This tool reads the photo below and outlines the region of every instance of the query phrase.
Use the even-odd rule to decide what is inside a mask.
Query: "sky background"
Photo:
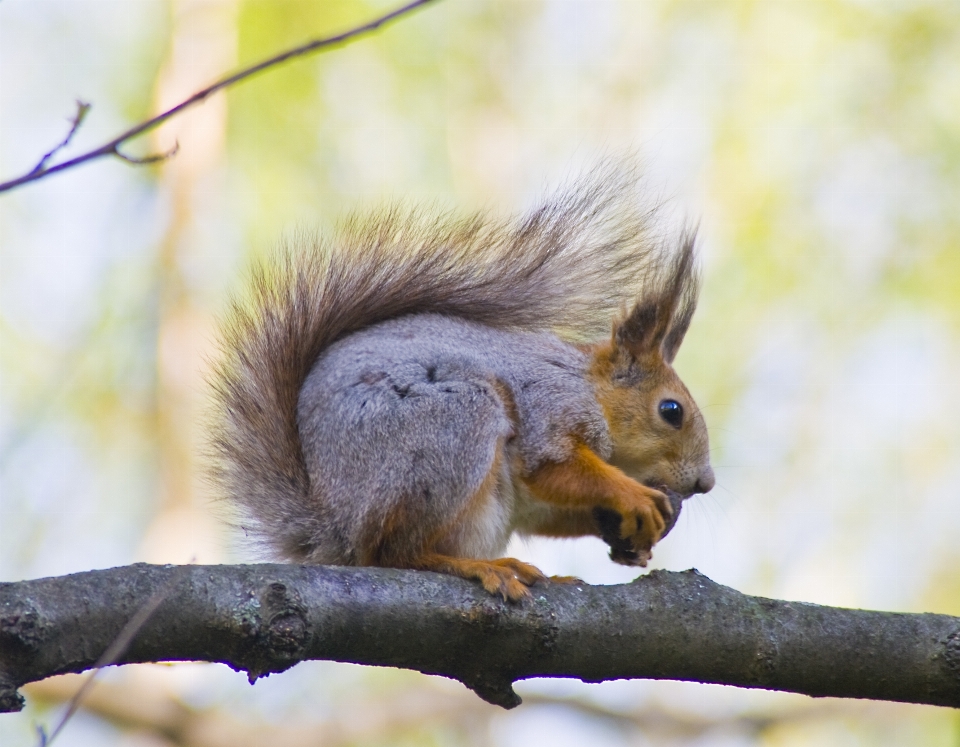
[[[667,222],[699,221],[705,279],[700,308],[675,365],[708,419],[718,485],[687,503],[677,527],[655,553],[653,567],[698,570],[745,593],[842,606],[960,615],[960,5],[952,0],[490,0],[445,0],[344,48],[302,60],[247,82],[127,146],[133,156],[181,146],[176,158],[152,168],[105,160],[0,195],[0,582],[136,562],[238,562],[256,559],[224,527],[201,476],[206,369],[216,357],[215,322],[251,260],[299,234],[327,230],[344,214],[398,201],[509,215],[523,211],[556,184],[608,155],[642,162],[649,191],[667,201]],[[250,687],[243,676],[216,665],[144,666],[108,673],[106,684],[147,699],[175,699],[208,714],[320,729],[323,744],[564,745],[960,745],[960,717],[947,709],[835,701],[682,683],[529,682],[516,688],[534,702],[507,714],[480,702],[460,686],[409,673],[310,662]],[[228,72],[300,42],[357,25],[392,6],[388,3],[305,0],[3,0],[0,4],[0,181],[28,171],[66,132],[78,98],[94,106],[66,157],[98,144]],[[628,582],[636,572],[610,563],[600,540],[518,542],[509,551],[553,574],[576,574],[595,584]],[[148,730],[81,713],[58,744],[185,745]],[[33,745],[35,725],[55,718],[53,685],[21,715],[0,717],[0,743]],[[406,712],[362,733],[346,727],[392,709]]]

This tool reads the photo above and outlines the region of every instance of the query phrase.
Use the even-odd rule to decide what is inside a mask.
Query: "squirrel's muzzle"
[[[711,466],[707,466],[698,478],[691,493],[693,494],[702,493],[706,493],[713,489],[715,485],[715,477]]]

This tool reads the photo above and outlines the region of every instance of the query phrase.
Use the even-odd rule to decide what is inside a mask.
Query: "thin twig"
[[[124,654],[140,631],[161,604],[169,597],[176,587],[183,579],[191,565],[180,566],[171,579],[139,608],[126,624],[97,661],[90,674],[71,699],[66,710],[48,737],[42,729],[39,730],[40,747],[48,747],[54,740],[81,706],[83,700],[93,685],[94,681],[101,669],[116,663]]]
[[[30,173],[31,174],[43,173],[49,160],[61,150],[67,147],[78,130],[90,109],[92,105],[77,99],[77,111],[71,123],[71,127],[65,138],[56,146],[45,154]]]
[[[175,142],[174,146],[169,151],[140,158],[127,155],[123,153],[117,147],[114,151],[113,154],[122,160],[135,165],[143,165],[161,162],[173,157],[179,152],[179,142]]]
[[[255,64],[223,78],[162,113],[131,128],[107,143],[72,159],[47,168],[46,161],[66,145],[78,127],[82,118],[79,114],[71,131],[63,143],[46,155],[33,170],[22,176],[0,183],[0,192],[4,192],[22,185],[99,158],[113,156],[131,163],[154,163],[175,155],[176,149],[168,153],[137,159],[122,154],[118,147],[127,141],[151,130],[188,108],[203,101],[214,93],[290,60],[324,49],[340,46],[360,36],[376,30],[382,26],[435,0],[415,0],[403,6],[360,26],[334,36],[313,40]]]

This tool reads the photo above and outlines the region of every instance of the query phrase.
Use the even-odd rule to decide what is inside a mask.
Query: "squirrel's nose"
[[[694,493],[707,493],[715,486],[715,477],[712,468],[708,466],[700,475],[694,487]]]

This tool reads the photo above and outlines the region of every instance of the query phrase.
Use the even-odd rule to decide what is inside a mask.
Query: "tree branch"
[[[535,586],[532,600],[512,606],[459,579],[430,573],[384,569],[275,565],[173,567],[140,565],[0,585],[0,711],[18,711],[24,702],[15,688],[51,675],[90,669],[138,611],[177,574],[183,574],[117,663],[185,660],[220,662],[248,673],[251,681],[310,658],[406,668],[458,679],[488,702],[511,708],[520,702],[511,683],[527,677],[574,677],[589,681],[628,678],[689,680],[828,696],[880,699],[960,707],[960,618],[931,614],[902,614],[843,609],[750,597],[715,583],[693,570],[683,573],[656,571],[631,584],[604,587],[555,585]]]
[[[205,100],[214,93],[290,60],[322,50],[340,46],[360,36],[367,34],[435,0],[415,0],[403,6],[360,26],[334,36],[313,40],[295,48],[283,52],[223,78],[162,113],[129,129],[105,144],[67,161],[48,167],[47,162],[70,142],[81,125],[90,105],[78,101],[78,110],[68,134],[60,144],[46,154],[31,171],[19,177],[0,183],[0,193],[102,157],[113,156],[132,164],[149,164],[164,160],[173,156],[179,149],[175,146],[171,151],[142,158],[135,158],[122,153],[119,147],[128,141],[151,130],[190,107]]]

